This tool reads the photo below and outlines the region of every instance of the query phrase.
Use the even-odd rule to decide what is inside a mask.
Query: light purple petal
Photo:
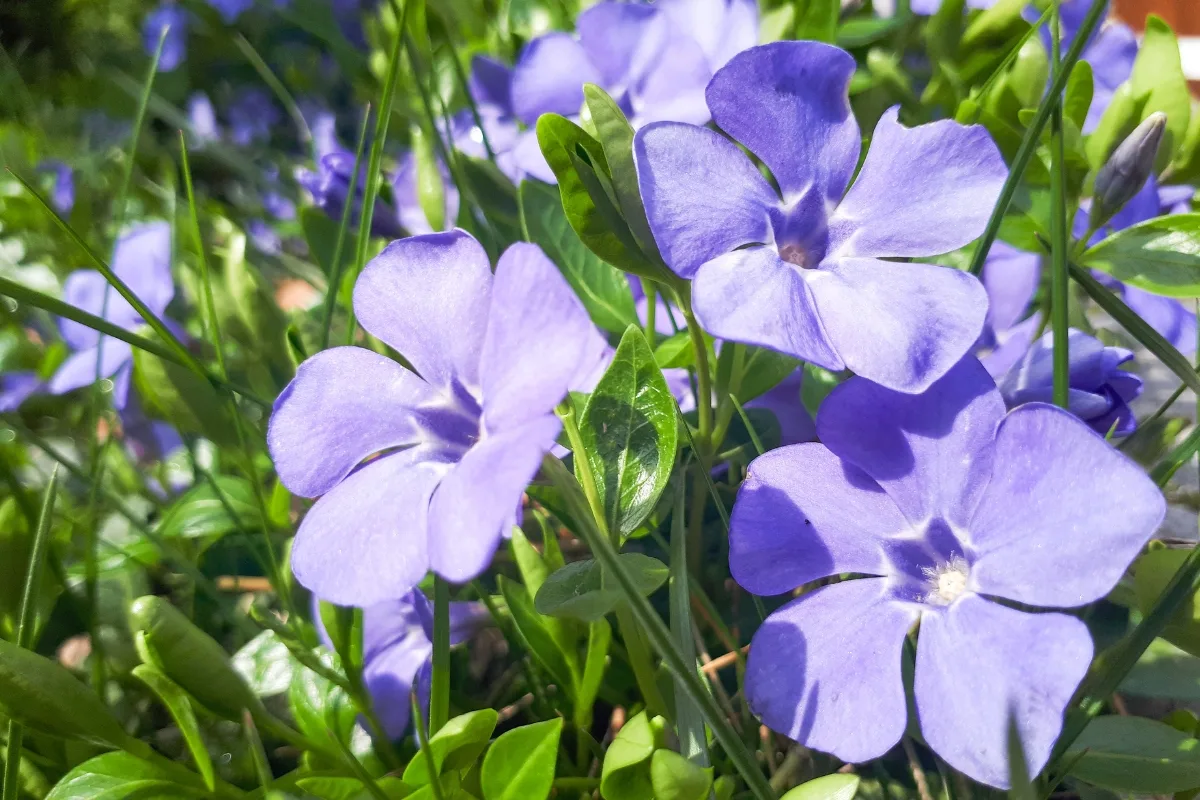
[[[750,708],[768,727],[807,746],[833,754],[846,762],[863,762],[882,755],[898,742],[906,728],[907,712],[901,669],[901,651],[905,635],[920,613],[912,606],[889,600],[883,579],[859,579],[828,586],[804,595],[771,614],[752,639],[744,687]]]
[[[813,189],[829,203],[840,199],[851,179],[861,146],[859,129],[848,104],[848,84],[856,68],[852,56],[840,49],[817,41],[779,42],[754,47],[737,55],[715,74],[706,92],[708,103],[716,124],[767,164],[789,202]]]
[[[418,629],[407,638],[384,651],[381,655],[366,662],[363,669],[363,679],[371,699],[373,707],[388,737],[392,739],[399,739],[407,729],[411,718],[411,695],[419,670],[431,660],[432,644]]]
[[[418,183],[418,169],[415,155],[410,151],[401,156],[396,173],[392,180],[392,186],[397,218],[407,233],[418,235],[435,233],[420,202]],[[458,216],[460,199],[458,191],[447,168],[438,160],[437,167],[441,178],[443,190],[443,230],[451,230]]]
[[[408,450],[380,458],[359,469],[318,500],[302,520],[291,553],[291,568],[300,583],[324,600],[342,605],[366,606],[404,596],[423,579],[429,567],[427,522],[429,498],[447,466],[421,463],[418,450]]]
[[[778,197],[750,160],[730,141],[714,131],[681,123],[651,123],[636,134],[634,148],[639,183],[652,233],[667,265],[679,276],[690,279],[702,264],[746,244],[772,242],[768,210],[779,204]]]
[[[931,385],[972,349],[981,332],[987,310],[986,292],[978,280],[962,271],[930,264],[892,262],[862,258],[848,258],[824,263],[808,281],[821,322],[831,344],[847,367],[857,374],[900,391],[919,392]]]
[[[668,120],[702,125],[711,119],[705,96],[705,89],[712,76],[712,71],[702,49],[694,40],[683,36],[674,36],[665,45],[654,66],[638,83],[631,97],[635,127],[656,121]]]
[[[1110,20],[1103,25],[1095,39],[1083,53],[1083,59],[1092,66],[1094,83],[1093,100],[1081,131],[1087,135],[1095,130],[1111,102],[1115,90],[1130,77],[1138,49],[1136,36],[1129,27],[1116,20]]]
[[[65,360],[48,382],[46,388],[50,394],[62,394],[95,383],[97,378],[113,378],[132,358],[132,347],[125,342],[104,336],[103,347],[98,350],[96,346],[74,353]],[[97,371],[98,357],[100,363]]]
[[[591,62],[582,45],[567,33],[551,32],[534,39],[525,46],[513,70],[512,95],[513,109],[518,118],[532,129],[541,113],[555,113],[570,117],[579,113],[584,100],[583,83],[601,83],[601,74]]]
[[[118,239],[110,265],[115,273],[149,309],[156,316],[161,317],[174,295],[174,286],[171,274],[171,227],[167,221],[154,221],[133,226]],[[116,317],[110,317],[115,323],[125,325]],[[114,289],[113,295],[121,299]]]
[[[491,432],[547,414],[564,398],[580,372],[580,366],[597,364],[608,345],[559,270],[536,245],[516,242],[502,254],[497,264],[482,354],[481,375],[485,426]]]
[[[446,388],[456,383],[469,388],[479,386],[479,360],[487,324],[493,278],[487,254],[475,239],[463,230],[396,240],[367,264],[354,287],[354,310],[363,328],[401,353],[430,384]]]
[[[32,371],[13,371],[0,376],[0,412],[14,411],[35,391],[39,388],[41,382],[36,373]]]
[[[992,445],[995,428],[1005,413],[1003,402],[989,375],[975,359],[968,357],[921,395],[911,395],[887,389],[862,378],[854,377],[834,389],[821,405],[817,418],[817,431],[822,442],[841,458],[860,468],[883,487],[914,526],[936,518],[960,526],[970,518],[992,470]]]
[[[432,569],[443,578],[458,583],[469,581],[487,569],[503,534],[515,523],[515,515],[525,489],[539,469],[543,455],[550,449],[562,426],[556,416],[548,414],[518,426],[485,437],[467,452],[442,481],[433,497],[429,515],[429,560]]]
[[[1125,303],[1182,353],[1188,356],[1196,351],[1197,337],[1197,321],[1195,311],[1180,301],[1173,298],[1155,295],[1133,286],[1123,285],[1121,292]]]
[[[658,0],[657,5],[668,17],[675,28],[695,39],[704,52],[712,69],[716,70],[725,65],[734,55],[755,45],[758,37],[758,8],[755,0]]]
[[[580,13],[576,25],[580,43],[589,61],[598,72],[599,79],[591,81],[611,90],[614,96],[618,96],[657,63],[661,57],[668,30],[667,20],[655,6],[606,0],[594,5]]]
[[[520,133],[512,151],[512,159],[516,169],[519,173],[523,173],[549,184],[557,184],[557,178],[542,154],[535,130],[530,129]]]
[[[803,370],[798,369],[780,383],[757,398],[745,404],[745,408],[764,408],[770,410],[775,416],[780,425],[781,433],[780,445],[787,445],[816,440],[815,423],[805,408],[801,400]]]
[[[995,342],[990,352],[980,356],[981,362],[993,378],[999,380],[1026,354],[1042,324],[1041,312],[1035,312],[1029,318],[1006,330],[995,334]]]
[[[963,247],[982,234],[1007,175],[1007,168],[987,130],[982,125],[964,126],[948,119],[908,129],[898,122],[896,107],[881,117],[859,176],[830,220],[830,251],[840,256],[900,257],[937,255]]]
[[[781,594],[818,579],[842,573],[887,574],[889,569],[885,553],[886,539],[908,531],[909,523],[888,495],[860,469],[843,462],[822,444],[805,443],[770,451],[752,461],[733,508],[730,522],[729,559],[732,576],[744,588],[757,595]]]
[[[1039,255],[1019,250],[1001,241],[996,241],[990,249],[981,273],[981,279],[988,294],[989,304],[987,324],[990,329],[998,333],[1014,326],[1024,317],[1038,287],[1041,271],[1041,260]]]
[[[1017,611],[968,593],[945,610],[923,614],[918,642],[914,689],[917,710],[923,736],[932,749],[954,768],[983,783],[1003,789],[1009,786],[1008,733],[1011,718],[1015,717],[1030,775],[1037,775],[1045,765],[1062,726],[1063,712],[1092,660],[1093,645],[1085,623],[1075,618],[1057,613],[1033,614]]]
[[[782,260],[772,247],[758,247],[737,250],[708,262],[695,275],[692,288],[695,311],[699,321],[709,333],[717,337],[773,349],[836,371],[844,368],[845,364],[832,345],[829,334],[817,314],[810,282],[806,281],[801,269]]]
[[[1159,490],[1139,466],[1118,452],[1088,427],[1067,412],[1045,404],[1029,404],[1012,411],[997,429],[993,476],[967,529],[975,559],[970,573],[972,589],[1037,606],[1074,607],[1098,600],[1109,592],[1163,520],[1166,504]]]
[[[481,112],[501,116],[508,116],[512,115],[512,69],[500,62],[485,55],[476,55],[472,58],[469,85],[471,95]]]
[[[357,347],[338,347],[320,352],[299,365],[296,375],[275,401],[268,432],[268,446],[281,481],[295,494],[313,498],[330,490],[368,456],[395,447],[416,442],[420,431],[416,407],[433,399],[435,391],[419,377],[382,355]]]
[[[108,283],[97,270],[78,270],[68,275],[63,284],[63,298],[65,302],[91,314],[104,317],[111,320],[114,314],[127,318],[133,316],[133,310],[115,290],[108,289],[108,302],[106,308],[104,298]],[[94,347],[101,336],[95,329],[66,318],[59,318],[58,325],[62,337],[73,350],[81,350]]]

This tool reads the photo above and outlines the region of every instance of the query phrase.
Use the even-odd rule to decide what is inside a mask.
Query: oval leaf
[[[482,763],[481,784],[485,800],[543,800],[549,795],[554,778],[556,755],[562,727],[562,718],[557,718],[513,729],[500,736],[489,749]]]
[[[1099,717],[1092,721],[1068,751],[1066,761],[1073,764],[1070,774],[1088,783],[1119,791],[1154,794],[1172,793],[1200,786],[1200,741],[1160,722],[1138,717],[1114,715]]]
[[[569,564],[551,574],[543,584],[535,599],[535,608],[539,614],[560,617],[569,617],[591,622],[599,619],[617,607],[625,595],[611,581],[605,584],[601,566],[593,560],[587,559]],[[647,596],[663,585],[669,574],[667,566],[657,559],[638,553],[623,553],[618,556],[635,581],[642,595]]]
[[[177,800],[181,798],[207,798],[212,796],[195,775],[182,768],[171,770],[165,760],[152,764],[121,751],[95,757],[74,768],[63,777],[44,800],[77,800],[82,797],[91,800],[125,800],[134,796],[140,800]]]
[[[605,800],[644,800],[653,796],[650,768],[650,760],[655,750],[663,745],[664,720],[660,717],[651,718],[645,711],[631,718],[616,736],[605,755],[601,776],[601,793]]]
[[[462,769],[474,762],[487,744],[498,720],[498,713],[493,709],[488,708],[461,715],[450,720],[429,740],[428,745],[439,776],[443,770]],[[402,780],[406,785],[414,787],[424,786],[430,782],[426,757],[418,757],[411,760],[404,772]]]
[[[650,775],[655,800],[704,800],[708,797],[713,781],[713,770],[709,768],[701,768],[674,751],[662,749],[654,752],[651,758]]]
[[[783,796],[780,800],[851,800],[856,794],[860,781],[859,776],[846,774],[832,774],[809,781],[792,789]]]
[[[1200,297],[1200,212],[1155,218],[1127,228],[1112,235],[1088,249],[1081,258],[1082,265],[1102,271],[1117,279],[1156,294],[1182,298]]]

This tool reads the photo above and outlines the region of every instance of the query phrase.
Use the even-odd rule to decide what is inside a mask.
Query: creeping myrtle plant
[[[303,519],[292,553],[292,568],[298,579],[320,597],[339,604],[366,606],[405,595],[430,571],[455,582],[469,581],[486,569],[499,542],[515,522],[522,494],[562,427],[553,409],[601,356],[605,343],[559,272],[536,246],[516,243],[499,258],[494,279],[485,252],[471,236],[458,230],[395,241],[367,265],[354,288],[354,310],[363,329],[400,353],[415,372],[377,353],[360,347],[337,347],[308,358],[276,402],[267,439],[282,482],[295,494],[321,498]]]
[[[753,593],[769,595],[792,591],[819,579],[847,573],[867,575],[809,591],[772,614],[753,637],[746,677],[747,700],[767,725],[800,742],[852,762],[880,757],[904,735],[908,714],[901,671],[902,652],[908,631],[919,623],[914,684],[916,711],[925,741],[953,767],[988,785],[1008,786],[1007,733],[1010,715],[1016,720],[1031,773],[1044,767],[1062,724],[1062,713],[1091,661],[1093,646],[1085,624],[1073,616],[1034,608],[1075,608],[1105,597],[1164,518],[1164,498],[1142,470],[1072,416],[1053,406],[1032,402],[1006,414],[1002,397],[979,362],[968,356],[921,395],[906,395],[856,376],[832,392],[816,417],[819,442],[780,448],[753,461],[731,516],[730,565],[734,580]],[[1088,464],[1088,480],[1078,480],[1081,464]]]

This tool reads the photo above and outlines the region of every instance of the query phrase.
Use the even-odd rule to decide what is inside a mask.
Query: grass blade
[[[321,350],[328,349],[333,317],[340,289],[343,267],[342,255],[356,196],[361,168],[361,162],[370,116],[370,104],[365,109],[355,152],[354,165],[347,192],[347,202],[343,208],[332,258],[332,273],[327,291],[324,324],[321,343]],[[360,225],[363,220],[360,211]]]
[[[312,135],[308,125],[295,100],[282,82],[275,74],[250,43],[242,34],[238,33],[233,38],[234,43],[251,64],[262,79],[274,93],[292,119],[297,129],[301,141],[307,144],[312,141]]]
[[[675,644],[684,660],[694,666],[696,662],[696,651],[692,633],[689,575],[687,560],[687,532],[685,526],[685,482],[680,482],[672,516],[669,569],[670,627]],[[704,719],[701,711],[688,695],[686,687],[676,680],[675,691],[676,720],[680,754],[702,767],[709,766]]]

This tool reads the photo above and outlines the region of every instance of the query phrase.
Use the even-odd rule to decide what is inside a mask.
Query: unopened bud
[[[1094,230],[1105,224],[1141,190],[1152,173],[1157,155],[1165,130],[1167,118],[1163,112],[1155,112],[1138,125],[1118,146],[1099,171],[1095,180],[1090,218],[1090,225]]]

